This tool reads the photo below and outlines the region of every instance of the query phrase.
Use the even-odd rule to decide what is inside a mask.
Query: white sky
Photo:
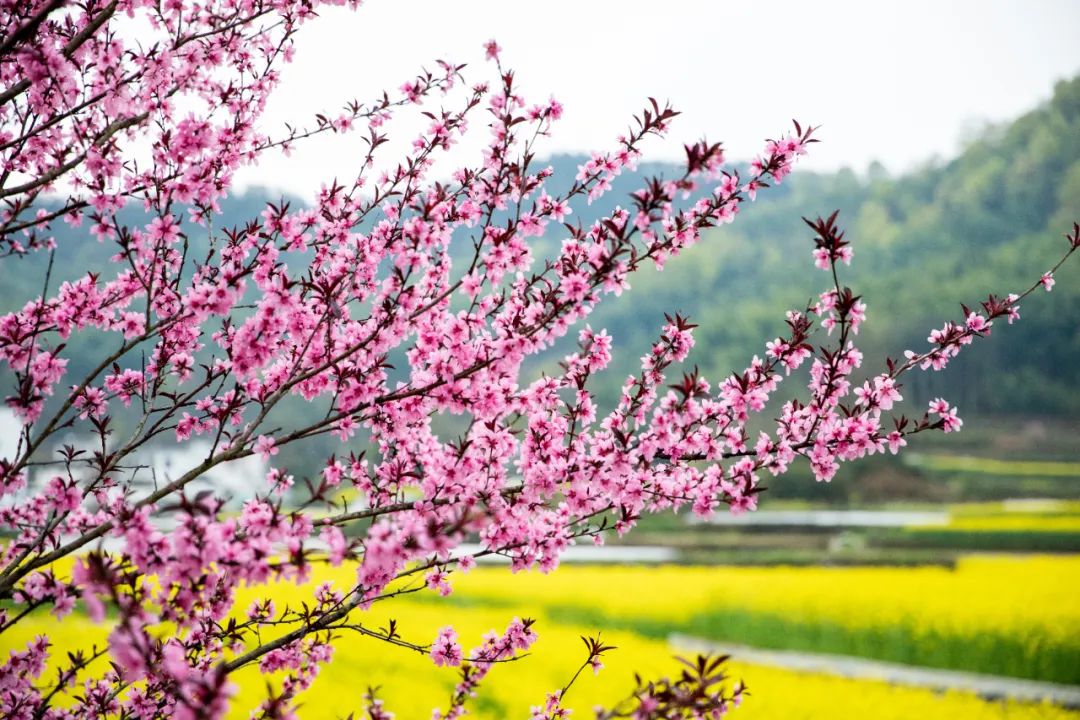
[[[503,48],[503,62],[516,71],[520,90],[533,102],[556,96],[567,109],[541,153],[609,149],[649,95],[668,100],[682,112],[666,142],[646,145],[646,159],[672,159],[681,155],[681,143],[704,136],[724,142],[732,158],[749,158],[765,139],[787,129],[791,118],[823,127],[806,165],[823,171],[848,166],[862,172],[876,158],[895,173],[959,151],[963,138],[986,123],[1011,119],[1050,97],[1055,81],[1080,73],[1080,0],[906,0],[902,2],[829,2],[668,0],[661,2],[562,0],[522,3],[505,0],[369,0],[355,13],[331,8],[299,33],[295,63],[284,68],[282,82],[268,106],[264,129],[275,131],[285,122],[307,125],[316,111],[335,110],[352,97],[364,101],[396,87],[438,57],[466,64],[469,83],[492,78],[491,65],[483,62],[483,42],[494,37]],[[241,185],[260,184],[310,195],[323,181],[351,178],[358,162],[356,141],[337,137],[309,143],[288,158],[275,154],[237,177]],[[477,113],[472,126],[476,144],[459,149],[462,162],[474,163],[485,134],[483,114]],[[402,143],[412,139],[418,126],[407,124]]]

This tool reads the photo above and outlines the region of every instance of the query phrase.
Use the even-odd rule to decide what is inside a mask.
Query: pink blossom
[[[985,317],[972,311],[965,320],[965,324],[968,330],[975,332],[984,333],[988,332],[992,322],[988,321]]]
[[[457,641],[457,634],[452,627],[448,626],[441,629],[431,647],[430,656],[436,666],[450,666],[455,667],[461,664],[463,657],[462,650]]]
[[[949,405],[947,401],[941,398],[936,398],[929,403],[929,412],[937,414],[941,414],[947,412],[949,409]]]
[[[447,596],[451,594],[452,588],[448,580],[448,573],[440,569],[436,569],[428,573],[425,577],[425,583],[431,589],[436,590],[441,596]]]
[[[275,439],[269,436],[261,435],[256,439],[253,450],[265,460],[269,460],[273,456],[278,454],[279,450],[276,446]]]

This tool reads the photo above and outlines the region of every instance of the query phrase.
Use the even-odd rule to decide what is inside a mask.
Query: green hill
[[[616,340],[612,370],[597,381],[602,400],[612,402],[625,375],[632,372],[658,332],[665,312],[679,311],[699,324],[692,360],[714,381],[764,352],[764,343],[784,330],[784,310],[803,306],[826,287],[828,277],[812,267],[810,234],[800,219],[837,210],[857,253],[852,267],[843,269],[842,281],[864,296],[870,316],[859,339],[871,368],[880,368],[887,354],[898,358],[905,348],[923,348],[929,330],[959,315],[959,302],[975,303],[990,293],[1017,291],[1050,267],[1065,247],[1061,234],[1080,216],[1080,78],[1059,83],[1051,101],[1011,123],[990,129],[953,160],[891,179],[880,169],[861,177],[848,170],[827,174],[796,171],[785,183],[760,194],[732,225],[709,232],[702,243],[668,264],[663,274],[649,270],[633,279],[633,291],[604,304],[589,321],[595,327],[607,327]],[[1080,269],[1074,261],[1059,274],[1054,292],[1031,297],[1022,306],[1020,323],[998,327],[977,352],[964,354],[944,373],[913,376],[904,394],[919,404],[939,394],[958,404],[962,414],[1056,416],[1066,421],[1080,419]],[[86,230],[56,226],[59,245],[51,288],[92,268],[108,268],[113,248],[90,240]],[[3,260],[0,311],[13,309],[40,292],[48,258],[46,254]],[[626,200],[644,173],[675,174],[677,167],[651,164],[617,178],[613,192],[594,205],[575,207],[575,219],[587,224]],[[227,199],[216,228],[243,224],[279,195],[253,191]],[[91,365],[102,337],[87,333],[71,339],[69,376],[82,376]],[[551,192],[572,179],[584,157],[554,156]],[[315,467],[327,446],[286,460],[300,475]],[[189,228],[194,253],[206,237],[206,229]],[[558,361],[559,352],[533,365],[534,372]],[[291,412],[318,411],[298,404]],[[560,239],[552,236],[541,241],[549,247]],[[124,211],[135,222],[138,211]]]
[[[742,366],[783,328],[783,310],[800,307],[827,286],[827,276],[812,267],[810,234],[799,218],[838,210],[855,248],[855,260],[840,279],[865,297],[870,317],[859,340],[872,367],[908,348],[925,348],[928,330],[960,315],[960,301],[973,305],[988,294],[1022,290],[1052,265],[1066,247],[1062,234],[1080,214],[1080,80],[1059,83],[1052,101],[1007,125],[993,128],[950,162],[891,179],[876,173],[864,179],[847,170],[823,175],[796,171],[782,186],[767,191],[731,225],[712,231],[703,243],[669,264],[662,273],[648,272],[637,278],[630,294],[599,309],[591,323],[608,328],[623,351],[609,393],[626,371],[630,372],[661,325],[664,311],[679,310],[699,324],[694,360],[711,379]],[[1052,294],[1039,293],[1022,304],[1021,321],[1010,327],[1001,322],[976,353],[966,353],[944,372],[915,378],[908,392],[920,400],[945,393],[966,412],[1080,416],[1080,269],[1074,261],[1061,270]]]

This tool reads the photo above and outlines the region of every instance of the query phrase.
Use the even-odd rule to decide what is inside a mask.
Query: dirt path
[[[1034,702],[1049,701],[1068,708],[1080,709],[1080,686],[1059,684],[1015,678],[898,664],[849,656],[790,651],[769,650],[712,641],[674,633],[668,640],[674,647],[688,651],[727,654],[747,663],[777,667],[797,671],[818,673],[851,678],[881,680],[889,683],[942,690],[959,690],[971,692],[985,699],[1007,698]]]

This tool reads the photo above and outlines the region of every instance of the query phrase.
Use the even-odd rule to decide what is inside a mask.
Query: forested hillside
[[[700,244],[668,264],[663,272],[648,271],[635,278],[632,291],[603,305],[589,322],[612,333],[616,350],[612,370],[600,380],[603,395],[609,402],[659,332],[665,312],[679,311],[699,324],[693,361],[713,380],[744,365],[783,329],[785,309],[802,307],[826,286],[828,278],[811,264],[812,234],[799,218],[838,210],[855,248],[855,261],[840,278],[862,295],[870,308],[860,341],[871,367],[880,367],[886,355],[899,357],[905,348],[924,348],[928,331],[959,315],[959,302],[975,303],[990,293],[1017,291],[1048,268],[1066,246],[1061,234],[1080,216],[1080,79],[1059,83],[1052,100],[1010,124],[988,130],[953,160],[893,179],[876,170],[863,177],[847,170],[826,175],[797,171],[783,185],[761,192],[756,203],[746,206],[735,224],[711,231]],[[1033,296],[1021,307],[1021,323],[995,328],[985,350],[960,359],[944,373],[913,378],[905,394],[919,401],[943,393],[965,413],[1080,417],[1080,269],[1075,262],[1063,268],[1052,293]],[[60,246],[49,290],[88,271],[108,267],[115,248],[92,241],[86,228],[69,228],[61,223],[54,229]],[[0,288],[0,310],[10,310],[41,292],[48,256],[42,253],[5,259],[5,283]],[[209,233],[256,218],[268,200],[277,202],[281,195],[255,190],[226,200],[213,230],[188,226],[191,253],[198,255]],[[617,178],[614,191],[594,206],[579,205],[571,219],[587,224],[618,204],[628,205],[627,193],[637,187],[641,173],[674,173],[676,168],[653,164]],[[69,377],[81,377],[100,356],[92,334],[84,334],[70,351]],[[556,156],[548,161],[556,168],[551,190],[571,181],[584,157]],[[286,459],[303,465],[320,459],[307,457]],[[298,403],[290,412],[319,412]],[[543,241],[553,247],[561,238],[553,234]]]
[[[1066,246],[1062,235],[1080,215],[1080,78],[1058,84],[1052,101],[1007,125],[990,129],[954,160],[891,180],[880,172],[863,179],[846,170],[829,175],[797,172],[781,186],[762,193],[733,224],[713,231],[703,242],[659,272],[637,277],[630,295],[601,308],[591,321],[610,330],[625,353],[618,370],[629,372],[657,332],[665,311],[678,310],[699,324],[694,359],[710,378],[740,367],[783,329],[784,309],[801,307],[829,281],[811,265],[812,234],[800,219],[838,210],[855,248],[855,262],[841,276],[869,304],[869,320],[860,339],[869,360],[924,346],[929,329],[959,315],[959,302],[973,305],[988,294],[1018,291],[1051,266]],[[1052,293],[1033,296],[1021,309],[1022,320],[1012,326],[995,327],[984,351],[963,358],[943,373],[917,379],[911,391],[921,398],[947,391],[965,412],[1079,415],[1080,405],[1080,271],[1074,262],[1061,270]],[[558,164],[576,164],[579,159],[557,158]]]

